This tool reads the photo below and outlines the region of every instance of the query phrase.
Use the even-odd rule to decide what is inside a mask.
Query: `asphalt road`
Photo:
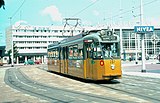
[[[147,73],[141,73],[141,65],[137,65],[123,66],[123,71],[124,73],[122,79],[116,80],[110,81],[112,82],[105,81],[89,83],[84,82],[61,76],[56,74],[51,73],[46,71],[47,65],[38,65],[14,67],[13,68],[9,67],[4,68],[0,68],[0,83],[1,87],[0,90],[2,93],[0,96],[0,102],[25,102],[44,103],[42,102],[61,103],[106,103],[110,102],[114,103],[136,103],[134,102],[141,103],[159,103],[160,99],[159,100],[160,94],[160,75],[158,72],[152,73],[159,70],[159,64],[147,64]],[[149,74],[153,77],[148,77]]]
[[[114,99],[110,97],[111,98],[102,97],[104,96],[99,96],[91,94],[87,94],[80,92],[73,91],[60,88],[55,87],[51,87],[41,83],[39,83],[30,79],[23,73],[18,69],[14,68],[10,69],[9,68],[6,72],[5,79],[6,84],[7,84],[16,89],[20,91],[22,91],[28,94],[38,97],[42,99],[44,99],[50,102],[63,103],[80,103],[97,102],[103,103],[110,102],[122,102],[122,100]]]
[[[133,64],[135,65],[130,65],[124,66],[122,67],[124,72],[141,72],[142,68],[142,65],[138,64],[139,65]],[[151,73],[160,73],[160,64],[155,64],[157,63],[153,64],[146,64],[146,72]]]

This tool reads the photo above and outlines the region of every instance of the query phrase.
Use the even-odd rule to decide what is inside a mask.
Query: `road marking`
[[[75,99],[76,97],[68,95],[64,95],[64,96]]]
[[[98,103],[100,102],[93,101],[90,103]]]
[[[89,101],[87,100],[82,98],[78,98],[73,96],[67,95],[63,95],[65,96],[73,99],[77,99],[76,98],[83,101]]]
[[[84,101],[89,101],[87,99],[79,98],[77,99]]]

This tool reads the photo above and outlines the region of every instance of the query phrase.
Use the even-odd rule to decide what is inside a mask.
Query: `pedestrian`
[[[158,54],[157,58],[160,63],[160,54]]]
[[[132,60],[132,55],[130,54],[129,59],[130,63]]]

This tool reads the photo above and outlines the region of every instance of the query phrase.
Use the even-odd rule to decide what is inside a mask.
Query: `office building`
[[[49,44],[59,41],[63,39],[82,32],[83,29],[82,28],[74,29],[74,30],[70,28],[65,28],[62,26],[35,26],[21,25],[19,26],[12,26],[12,28],[8,28],[6,31],[6,51],[10,50],[12,46],[12,41],[17,47],[18,53],[19,55],[16,60],[17,63],[24,63],[22,62],[29,60],[27,59],[38,60],[40,59],[42,62],[43,63],[47,61],[47,48]],[[132,57],[132,59],[135,59],[136,53],[138,59],[141,59],[141,35],[134,32],[134,27],[121,27],[122,31],[122,44],[123,44],[120,49],[121,49],[122,59],[126,60]],[[145,53],[146,57],[154,57],[159,54],[160,50],[160,27],[154,27],[154,32],[148,33],[145,34]],[[120,35],[120,29],[119,27],[115,27],[111,29],[113,29],[117,35]],[[85,30],[92,30],[97,27],[85,27]],[[103,29],[106,29],[107,27],[106,28],[104,27]]]
[[[47,52],[47,48],[49,44],[56,42],[68,37],[72,36],[73,34],[77,34],[81,32],[82,32],[83,29],[82,28],[74,29],[74,30],[69,28],[65,28],[62,26],[34,26],[24,25],[16,26],[12,25],[14,26],[8,28],[6,31],[6,51],[7,51],[11,50],[12,46],[12,43],[14,43],[17,48],[18,52],[18,57],[16,58],[16,62],[14,59],[14,62],[21,63],[23,63],[29,59],[36,60],[41,60],[42,63],[46,62]]]

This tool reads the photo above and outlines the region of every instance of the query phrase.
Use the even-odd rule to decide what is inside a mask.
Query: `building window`
[[[59,30],[54,30],[55,33],[59,32],[57,31]]]

